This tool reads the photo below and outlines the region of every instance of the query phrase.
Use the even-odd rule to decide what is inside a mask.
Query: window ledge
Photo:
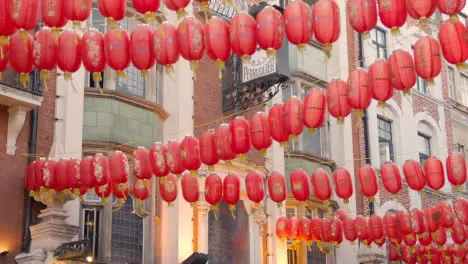
[[[448,100],[449,100],[450,105],[459,110],[467,114],[468,114],[468,107],[466,106],[462,103],[453,99],[449,98]]]
[[[336,168],[336,164],[335,161],[316,155],[310,153],[298,151],[294,151],[289,154],[285,154],[285,156],[304,159],[308,161],[321,164],[325,166],[328,166],[333,172]]]

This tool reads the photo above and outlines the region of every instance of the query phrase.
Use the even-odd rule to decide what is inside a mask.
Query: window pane
[[[321,129],[320,129],[313,133],[309,133],[306,131],[303,132],[303,148],[305,152],[316,155],[321,156]]]
[[[456,95],[455,78],[455,73],[453,68],[452,67],[448,67],[448,76],[449,94],[450,98],[454,99],[455,101]]]
[[[378,29],[377,30],[377,42],[383,46],[386,47],[386,46],[385,39],[386,41],[385,31]]]
[[[379,143],[379,147],[380,163],[381,165],[387,161],[391,160],[390,157],[390,143],[388,142],[381,142]]]
[[[468,105],[468,76],[461,74],[460,76],[462,80],[462,88],[461,92],[462,96],[462,102],[464,105]]]

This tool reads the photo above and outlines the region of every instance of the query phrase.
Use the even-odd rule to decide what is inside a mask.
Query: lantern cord
[[[229,209],[234,220],[236,220],[236,215],[235,217],[234,211],[236,210],[236,206],[231,204],[230,206],[229,204]]]
[[[78,92],[76,86],[74,84],[72,77],[72,73],[70,72],[64,72],[64,79],[69,82],[76,93]]]
[[[206,25],[207,24],[209,23],[208,11],[202,11],[204,15]],[[202,2],[205,3],[208,5],[208,3],[206,2]]]
[[[43,71],[40,71],[40,77],[42,81],[44,89],[45,89],[45,92],[48,92],[48,83],[49,75],[49,71],[45,70],[41,70]]]
[[[217,58],[216,63],[218,70],[218,76],[221,81],[222,77],[223,70],[227,70],[226,69],[224,61],[223,61],[219,59],[218,60]]]

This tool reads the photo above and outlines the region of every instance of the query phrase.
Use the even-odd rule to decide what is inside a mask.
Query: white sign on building
[[[252,55],[250,63],[242,63],[242,81],[243,83],[262,77],[267,76],[276,72],[276,56],[268,56],[264,50],[257,50],[257,52]]]

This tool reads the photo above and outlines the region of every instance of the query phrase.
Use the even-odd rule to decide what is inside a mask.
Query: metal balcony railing
[[[24,87],[21,83],[19,79],[19,74],[15,72],[10,68],[9,67],[2,75],[2,80],[0,80],[0,85],[2,85],[31,93],[32,94],[41,96],[42,94],[42,85],[40,85],[41,80],[40,82],[39,72],[36,70],[30,73],[29,79],[27,85],[27,87]]]

